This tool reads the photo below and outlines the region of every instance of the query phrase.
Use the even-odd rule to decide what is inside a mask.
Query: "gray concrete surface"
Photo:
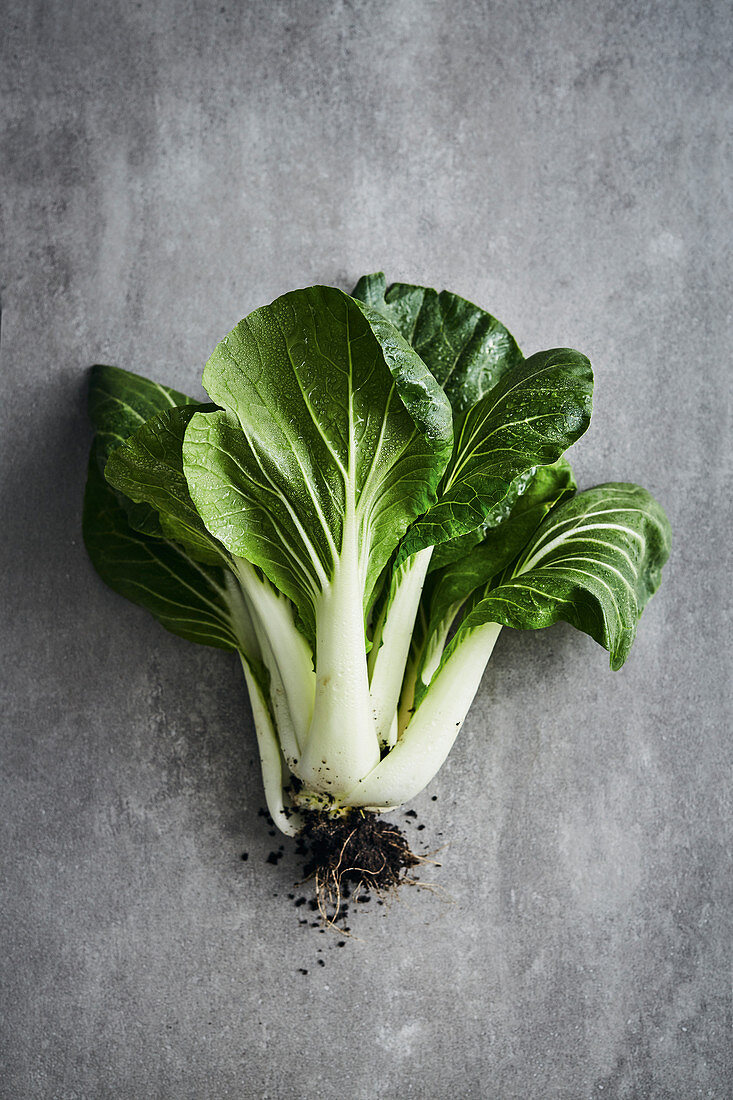
[[[3,908],[1,1096],[9,1098],[386,1098],[688,1098],[733,1096],[731,1038],[730,467],[730,82],[731,14],[724,0],[635,3],[372,0],[365,2],[103,2],[7,0],[3,6],[2,271]],[[98,582],[80,543],[80,505],[89,435],[84,406],[85,367],[107,360],[191,389],[214,342],[250,309],[293,287],[321,281],[349,287],[361,273],[382,267],[392,277],[447,286],[493,309],[528,350],[568,343],[589,353],[598,374],[595,422],[574,456],[582,485],[613,478],[642,481],[667,505],[677,539],[662,591],[647,609],[629,664],[614,676],[601,649],[567,627],[532,636],[505,632],[451,761],[415,806],[441,856],[435,892],[410,892],[388,909],[363,905],[347,945],[302,924],[287,895],[298,869],[294,856],[271,867],[248,706],[234,659],[178,641]]]

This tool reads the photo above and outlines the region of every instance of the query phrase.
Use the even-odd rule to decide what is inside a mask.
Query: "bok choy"
[[[564,347],[524,357],[510,333],[490,314],[453,294],[400,283],[389,287],[380,273],[361,279],[351,296],[325,285],[294,291],[248,315],[218,344],[203,370],[207,404],[113,366],[92,368],[89,409],[95,430],[84,507],[84,537],[93,563],[106,584],[152,613],[169,630],[193,641],[238,653],[252,706],[269,814],[283,832],[296,835],[314,813],[336,820],[357,810],[380,812],[403,804],[424,789],[443,763],[464,721],[502,627],[537,629],[564,619],[608,649],[612,669],[620,668],[629,652],[642,609],[657,587],[669,551],[670,529],[662,508],[647,491],[633,484],[611,483],[579,492],[564,453],[589,427],[593,378],[587,357]]]

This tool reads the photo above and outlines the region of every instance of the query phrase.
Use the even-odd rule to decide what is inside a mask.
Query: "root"
[[[412,852],[405,836],[396,825],[371,812],[358,809],[334,816],[321,809],[305,813],[303,829],[299,835],[299,852],[307,857],[305,876],[314,880],[318,911],[326,926],[348,936],[348,931],[336,924],[347,898],[357,902],[375,893],[381,900],[396,893],[398,887],[406,884],[415,885],[419,882],[411,872],[413,868],[426,864],[438,865],[435,861]]]

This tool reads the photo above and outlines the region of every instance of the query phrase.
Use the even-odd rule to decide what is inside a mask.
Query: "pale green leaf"
[[[315,287],[293,292],[249,315],[219,344],[204,370],[204,387],[225,411],[193,416],[184,443],[184,467],[193,501],[208,528],[231,552],[256,564],[296,604],[310,634],[314,635],[314,606],[320,592],[332,581],[349,539],[358,558],[364,608],[368,606],[376,581],[408,525],[431,505],[453,440],[450,409],[444,395],[420,359],[385,318],[333,288]]]

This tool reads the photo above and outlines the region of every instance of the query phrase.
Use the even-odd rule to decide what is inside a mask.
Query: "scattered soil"
[[[338,815],[332,815],[325,811],[311,811],[304,815],[306,824],[297,839],[297,853],[306,859],[304,875],[315,880],[316,896],[312,904],[328,924],[333,924],[340,914],[346,916],[348,911],[342,904],[349,897],[358,902],[369,901],[370,891],[380,896],[393,891],[403,883],[418,881],[408,872],[426,860],[411,851],[408,841],[398,826],[376,814],[366,811],[353,809]],[[294,904],[303,905],[300,898]]]
[[[413,852],[401,828],[378,814],[360,809],[334,811],[303,809],[304,827],[296,839],[296,854],[305,860],[300,885],[314,882],[315,897],[287,893],[288,900],[298,911],[298,924],[316,929],[323,933],[330,929],[351,936],[351,930],[347,923],[350,906],[359,908],[374,898],[378,906],[384,905],[390,895],[403,885],[421,886],[429,890],[439,890],[435,884],[420,881],[410,872],[419,865],[441,866],[426,852],[420,855]],[[286,854],[285,844],[281,844],[266,855],[266,862],[276,867]],[[426,827],[417,821],[417,812],[411,809],[403,812],[406,824],[420,833]],[[257,812],[265,820],[270,836],[278,835],[268,811],[263,808]],[[249,852],[241,852],[241,859],[248,862]],[[344,947],[347,941],[339,940],[336,947]],[[318,966],[326,965],[319,959]]]

